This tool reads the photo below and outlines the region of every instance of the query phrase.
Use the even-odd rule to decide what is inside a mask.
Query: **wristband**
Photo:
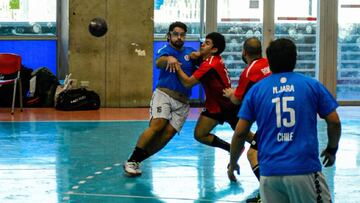
[[[336,153],[338,149],[338,147],[332,148],[328,146],[325,150],[326,152],[330,154],[335,156]]]

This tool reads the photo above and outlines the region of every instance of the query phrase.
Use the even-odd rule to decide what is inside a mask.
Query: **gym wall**
[[[62,1],[61,37],[60,54],[60,69],[68,73],[72,73],[72,78],[82,81],[90,81],[89,88],[94,90],[100,95],[102,107],[141,107],[148,106],[151,97],[152,89],[152,69],[153,47],[153,10],[154,4],[153,0],[148,1],[138,0],[89,0],[85,1],[81,0],[73,0],[69,1]],[[96,17],[102,17],[107,21],[108,29],[107,33],[101,37],[96,37],[91,35],[88,30],[89,22]]]

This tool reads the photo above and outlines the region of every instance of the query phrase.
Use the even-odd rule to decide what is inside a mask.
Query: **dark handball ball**
[[[105,35],[108,29],[106,21],[103,18],[97,17],[93,19],[92,19],[89,24],[89,31],[93,36],[97,37],[101,37],[101,36]]]

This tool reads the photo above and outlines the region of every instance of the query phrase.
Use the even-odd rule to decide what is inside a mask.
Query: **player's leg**
[[[253,172],[259,181],[260,180],[260,176],[258,160],[258,153],[257,148],[258,150],[257,142],[256,133],[253,137],[253,139],[250,143],[250,147],[248,151],[247,152],[247,157],[253,171]]]
[[[154,154],[152,151],[152,146],[156,137],[158,137],[168,123],[168,120],[161,118],[157,118],[155,119],[151,119],[149,126],[140,136],[138,139],[136,146],[128,160],[125,162],[124,169],[126,173],[127,174],[131,176],[136,176],[141,175],[142,171],[140,169],[140,164],[141,162],[149,157]]]
[[[176,133],[180,131],[184,124],[189,113],[190,106],[189,104],[180,102],[174,99],[170,99],[171,107],[170,114],[170,118],[168,123],[158,136],[155,137],[152,141],[151,148],[146,149],[151,155],[154,154],[159,151],[173,138]]]
[[[150,155],[150,156],[156,153],[166,146],[168,142],[172,139],[177,132],[178,131],[174,128],[169,124],[168,124],[162,132],[158,135],[154,137],[151,142],[152,144],[148,147],[147,151]]]
[[[257,155],[258,155],[256,138],[256,134],[253,134],[253,139],[250,143],[250,147],[248,151],[247,152],[247,157],[253,172],[257,179],[260,180],[260,172]],[[247,199],[246,202],[249,203],[255,203],[260,202],[260,194],[258,194],[258,195],[252,198]]]
[[[285,187],[282,180],[284,176],[261,176],[260,181],[260,185],[261,203],[273,203],[277,202],[286,203],[290,203],[290,201]]]
[[[253,149],[254,148],[249,148],[249,150],[247,152],[247,157],[249,161],[251,167],[253,171],[253,172],[257,178],[259,180],[260,180],[259,167],[257,156],[258,154],[257,150]]]
[[[328,186],[326,180],[324,176],[321,172],[314,173],[305,175],[301,175],[283,176],[285,177],[283,181],[289,195],[290,202],[306,203],[311,202],[318,202],[329,203],[331,202],[331,198]]]
[[[155,119],[151,119],[149,126],[140,136],[137,141],[136,148],[142,149],[149,156],[153,155],[155,153],[151,153],[151,149],[154,144],[159,136],[160,136],[165,129],[169,122],[167,119],[159,118],[153,118]],[[132,157],[130,156],[129,160],[140,162],[144,160],[149,157],[147,157],[142,160],[136,157]]]
[[[217,147],[225,150],[229,152],[230,150],[230,144],[227,142],[221,139],[215,135],[209,132],[217,125],[220,123],[215,119],[204,115],[204,111],[200,116],[197,122],[195,129],[194,135],[195,139],[201,143],[214,147]]]
[[[140,164],[142,161],[153,155],[152,150],[153,139],[160,135],[165,128],[169,123],[171,107],[170,98],[169,96],[159,91],[155,91],[151,100],[150,106],[150,110],[151,118],[149,126],[139,137],[135,148],[129,159],[125,162],[124,169],[127,175],[134,176],[141,175]]]

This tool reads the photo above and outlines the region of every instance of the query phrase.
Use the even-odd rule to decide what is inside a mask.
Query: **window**
[[[56,36],[56,23],[57,11],[56,0],[0,0],[0,36],[40,36],[44,35],[49,36]]]
[[[23,65],[34,70],[40,67],[48,67],[55,75],[57,68],[57,9],[57,4],[58,0],[0,0],[0,52],[6,52],[15,53],[21,55]]]
[[[232,83],[232,87],[236,87],[238,83],[239,77],[246,65],[242,60],[241,56],[242,52],[243,42],[248,38],[253,36],[258,37],[261,41],[262,37],[262,22],[263,20],[262,1],[251,1],[225,0],[218,0],[218,16],[217,23],[218,31],[224,35],[226,39],[226,48],[222,55],[229,72],[230,78]]]
[[[360,10],[360,0],[340,0],[338,4],[339,8],[338,9],[338,55],[337,78],[337,96],[339,100],[360,100],[360,32],[360,18],[359,14]]]
[[[154,0],[154,27],[155,25],[154,32],[155,36],[159,35],[163,39],[168,30],[168,27],[171,22],[180,21],[184,23],[188,26],[187,38],[193,36],[199,38],[200,34],[200,0]]]
[[[217,23],[217,31],[223,34],[226,39],[226,48],[222,55],[229,72],[233,87],[237,86],[238,77],[243,70],[245,65],[241,58],[242,46],[245,39],[254,36],[258,37],[266,43],[273,39],[283,37],[292,39],[296,43],[298,55],[296,67],[295,71],[316,79],[320,72],[328,71],[327,67],[319,67],[319,62],[317,56],[319,55],[317,34],[322,34],[323,27],[327,29],[323,21],[318,21],[318,4],[322,6],[338,5],[338,31],[337,80],[334,79],[334,74],[328,75],[322,75],[327,86],[332,87],[331,91],[333,94],[335,82],[337,86],[336,93],[338,101],[351,101],[342,103],[348,105],[358,104],[360,97],[360,17],[360,0],[341,0],[331,3],[326,1],[312,0],[300,0],[296,1],[278,0],[271,1],[251,0],[217,0],[217,22],[214,22],[215,14],[206,14],[206,10],[200,5],[203,3],[211,3],[211,0],[155,0],[155,37],[160,34],[163,40],[170,21],[180,20],[185,22],[191,27],[189,32],[200,36],[200,20],[201,16],[205,16],[204,21],[211,22],[210,28],[213,23]],[[266,50],[267,44],[263,44],[263,49]],[[196,15],[192,12],[189,10],[195,11]],[[267,31],[262,30],[264,26]],[[322,33],[317,33],[319,29]]]
[[[297,47],[298,54],[296,67],[294,72],[299,72],[309,76],[315,78],[316,74],[316,45],[317,11],[317,0],[301,0],[295,1],[279,0],[275,0],[275,38],[285,37],[293,40]]]

